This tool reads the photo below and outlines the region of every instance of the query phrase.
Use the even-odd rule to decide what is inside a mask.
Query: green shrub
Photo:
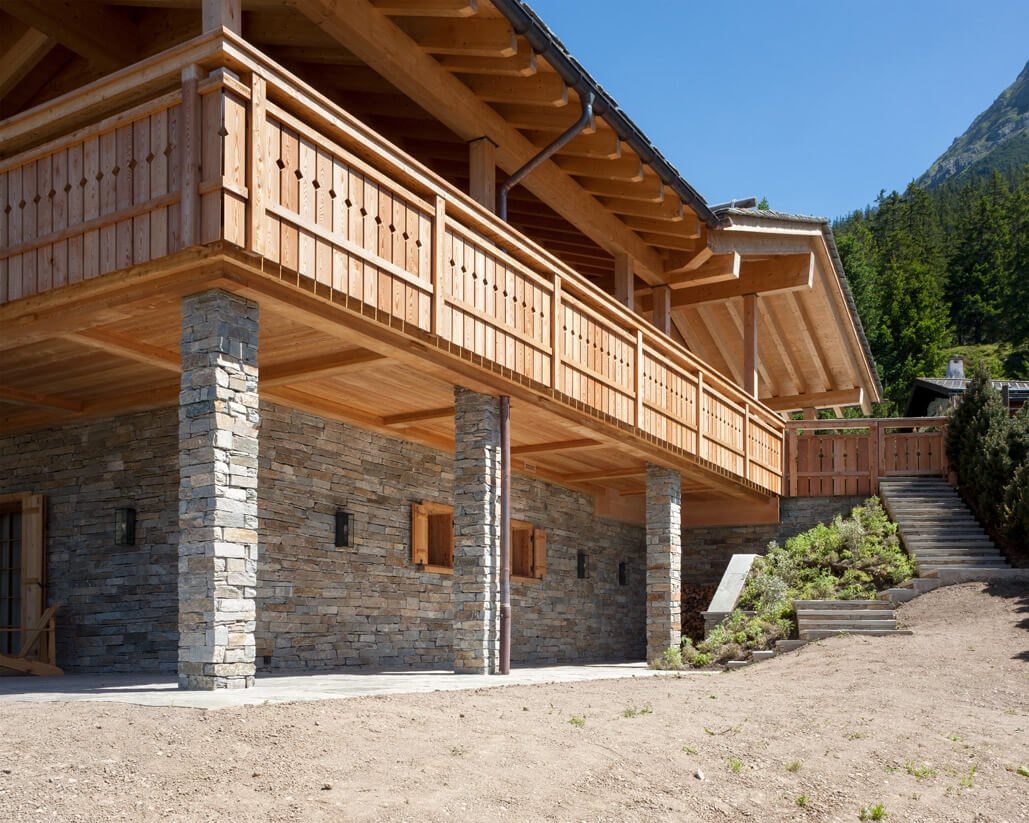
[[[793,601],[799,599],[873,599],[878,590],[891,587],[914,575],[914,564],[898,542],[896,525],[891,522],[877,498],[870,498],[844,518],[837,516],[828,526],[823,524],[789,539],[781,546],[774,542],[769,544],[766,555],[755,560],[736,609],[711,631],[703,642],[697,644],[685,639],[680,651],[682,665],[699,668],[714,663],[744,658],[754,650],[771,648],[777,640],[796,635]],[[743,611],[755,611],[755,616],[749,616]]]
[[[1025,406],[1013,417],[1008,415],[1002,404],[1000,393],[993,388],[985,371],[979,369],[972,378],[956,407],[951,412],[947,431],[946,448],[951,470],[957,474],[959,490],[993,537],[1017,553],[1025,552],[1029,545],[1029,437],[1029,407]]]

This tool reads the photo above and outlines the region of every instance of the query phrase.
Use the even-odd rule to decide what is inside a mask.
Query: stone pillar
[[[196,689],[245,688],[253,685],[255,669],[255,600],[258,541],[257,479],[258,439],[258,306],[253,302],[224,291],[211,290],[183,298],[181,349],[182,365],[179,416],[179,667],[179,688]]]
[[[453,620],[454,652],[454,671],[460,673],[490,674],[499,671],[499,580],[501,456],[500,451],[500,422],[498,398],[455,387],[454,573],[453,578],[454,615]]]
[[[680,645],[681,637],[681,477],[678,471],[648,464],[646,474],[646,521],[647,661],[661,656],[668,647]]]

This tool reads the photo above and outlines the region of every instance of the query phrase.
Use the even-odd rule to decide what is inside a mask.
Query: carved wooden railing
[[[946,417],[915,418],[791,421],[787,423],[786,496],[857,495],[878,494],[878,478],[893,476],[947,476],[949,468],[945,447]]]
[[[122,81],[130,89],[131,72],[170,79],[177,87],[121,113],[0,162],[0,232],[0,303],[221,239],[255,252],[333,300],[399,330],[426,337],[446,350],[542,390],[582,411],[617,424],[659,447],[690,456],[707,468],[775,495],[782,491],[783,422],[762,404],[578,274],[235,36],[222,32],[197,39],[93,85]],[[55,117],[74,119],[74,101],[56,106]],[[13,132],[22,116],[0,125],[0,137]]]

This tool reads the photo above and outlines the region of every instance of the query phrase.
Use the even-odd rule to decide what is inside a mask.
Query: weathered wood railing
[[[225,32],[209,35],[112,76],[130,90],[133,69],[155,86],[160,76],[176,85],[126,110],[0,162],[0,303],[160,257],[190,246],[225,240],[259,254],[330,298],[396,328],[432,338],[448,350],[542,388],[587,413],[624,425],[654,444],[698,458],[713,469],[775,495],[782,491],[783,422],[770,410],[578,274],[238,38]],[[88,93],[77,110],[73,99],[55,107],[54,119],[81,120],[88,114]],[[0,124],[0,137],[27,138],[11,126],[33,123],[32,113]],[[103,93],[111,77],[94,84]]]
[[[855,495],[877,494],[879,477],[932,475],[945,476],[948,471],[945,443],[946,417],[933,418],[853,419],[791,421],[787,423],[786,496]]]

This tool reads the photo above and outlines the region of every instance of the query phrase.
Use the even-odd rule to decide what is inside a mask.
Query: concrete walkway
[[[248,689],[211,692],[179,690],[173,677],[159,674],[74,674],[61,677],[0,677],[0,703],[22,701],[41,702],[88,701],[132,703],[142,705],[214,709],[258,704],[353,698],[365,696],[476,689],[507,686],[574,682],[591,680],[676,674],[682,672],[660,672],[648,669],[644,663],[619,663],[515,668],[509,676],[458,675],[446,670],[363,671],[359,672],[258,676],[255,687]]]

